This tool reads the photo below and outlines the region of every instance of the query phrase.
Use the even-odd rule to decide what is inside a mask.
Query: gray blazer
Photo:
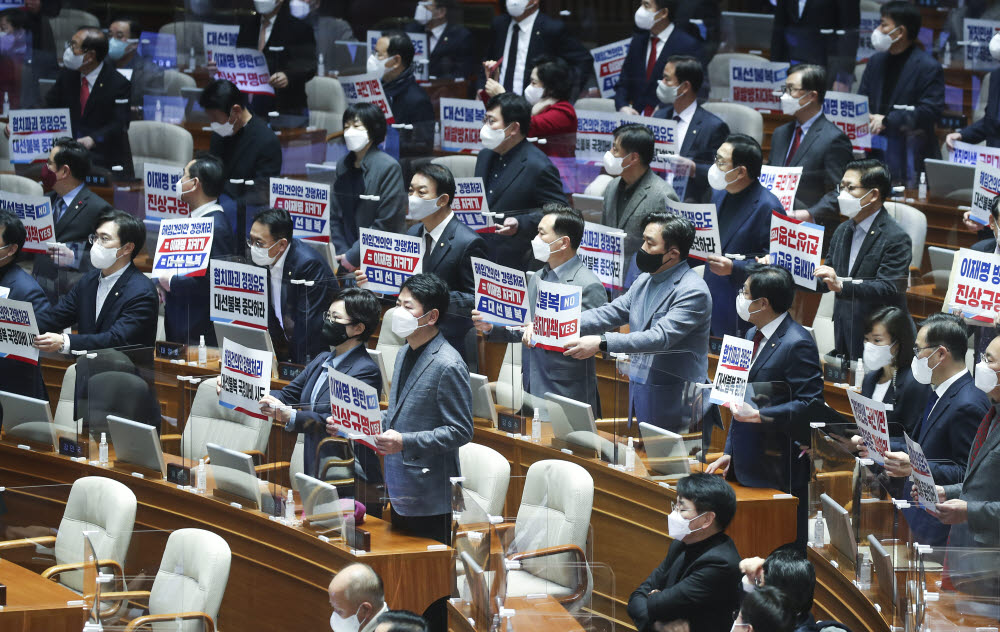
[[[352,265],[359,266],[360,244],[356,236],[345,230],[344,215],[353,213],[353,224],[358,228],[374,229],[388,232],[403,233],[405,229],[405,216],[408,208],[407,188],[404,184],[400,165],[395,159],[377,148],[371,148],[361,161],[364,184],[363,194],[379,196],[379,200],[355,199],[341,199],[333,189],[331,197],[331,239],[335,246],[337,254],[346,254]],[[337,164],[336,178],[344,176],[348,171],[347,161],[353,159],[350,154]]]
[[[594,357],[581,361],[565,356],[560,352],[535,347],[525,349],[522,358],[522,379],[524,391],[542,398],[546,392],[550,392],[590,404],[594,412],[598,413],[596,362]],[[527,288],[529,315],[533,318],[539,279],[582,287],[582,310],[586,311],[607,304],[607,292],[599,279],[577,256],[565,263],[559,271],[561,278],[555,277],[547,263],[529,279]],[[506,327],[494,327],[488,336],[488,340],[512,343],[521,343],[521,333],[509,331]]]
[[[605,190],[603,202],[602,224],[620,229],[627,233],[624,248],[624,264],[628,266],[632,256],[642,243],[642,221],[651,212],[665,210],[665,200],[670,199],[675,201],[679,200],[672,186],[650,168],[636,184],[636,189],[624,208],[618,208],[618,194],[620,186],[624,186],[621,176],[616,177],[610,182]]]
[[[1000,547],[1000,496],[997,482],[1000,478],[1000,431],[995,429],[989,435],[974,460],[970,459],[963,482],[943,486],[948,499],[960,498],[968,503],[968,522],[951,527],[950,547]],[[986,417],[996,413],[996,403]]]
[[[469,442],[473,436],[472,399],[469,372],[462,358],[439,333],[429,342],[412,369],[405,385],[393,380],[387,409],[383,414],[383,430],[393,429],[403,435],[403,452],[384,456],[386,486],[393,509],[402,516],[444,515],[453,509],[450,478],[460,476],[459,447]],[[397,356],[394,375],[399,375],[408,347],[404,346]]]

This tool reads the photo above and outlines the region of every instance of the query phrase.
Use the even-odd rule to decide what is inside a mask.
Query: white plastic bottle
[[[207,366],[207,349],[204,335],[200,335],[199,343],[198,348],[198,366]]]
[[[196,482],[196,489],[198,493],[203,494],[207,492],[207,470],[204,458],[200,459],[197,467]]]
[[[541,411],[539,407],[535,407],[533,413],[531,425],[531,438],[532,442],[539,443],[541,439],[541,419],[540,417]]]
[[[859,358],[856,364],[856,368],[854,376],[854,387],[858,389],[862,387],[865,372],[863,360]]]
[[[189,53],[188,68],[188,72],[195,72],[195,47],[190,47]]]
[[[9,94],[5,90],[3,97],[3,115],[5,118],[9,118],[10,110]]]
[[[326,76],[325,62],[323,53],[318,53],[317,70],[317,76],[321,77]]]
[[[285,520],[288,524],[294,524],[295,520],[295,504],[293,495],[293,491],[289,489],[287,493],[284,516]]]
[[[825,546],[825,523],[822,515],[822,511],[817,511],[817,512],[814,524],[813,535],[813,545],[818,547]]]
[[[922,200],[927,199],[927,193],[926,172],[921,172],[920,177],[918,188],[918,198]]]
[[[162,104],[160,100],[156,100],[155,109],[155,114],[154,119],[157,123],[162,121]]]
[[[633,441],[633,437],[629,436],[625,452],[625,469],[628,471],[635,471],[635,459],[636,455]]]
[[[102,466],[107,466],[109,462],[109,451],[108,444],[106,438],[106,433],[102,432],[99,447],[99,464]]]
[[[950,42],[946,42],[944,47],[943,60],[942,64],[944,68],[950,67],[952,62],[952,54]]]
[[[872,565],[866,553],[861,550],[858,555],[860,559],[858,560],[857,567],[857,585],[862,590],[869,590],[871,587],[872,569]]]

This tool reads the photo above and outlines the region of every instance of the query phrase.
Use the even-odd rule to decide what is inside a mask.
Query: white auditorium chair
[[[910,237],[912,246],[912,253],[910,265],[912,279],[915,275],[919,278],[927,232],[927,219],[924,213],[909,205],[903,203],[886,201],[884,206],[889,214]]]
[[[376,349],[367,349],[369,355],[379,368],[381,378],[382,388],[381,398],[384,402],[388,400],[391,385],[387,366],[380,350]]]
[[[613,179],[613,177],[605,173],[600,173],[585,189],[584,194],[590,196],[596,196],[603,197],[605,191],[607,187]]]
[[[406,344],[405,340],[397,335],[392,330],[392,321],[395,313],[398,308],[394,306],[385,312],[376,345],[376,350],[380,351],[382,355],[388,379],[391,386],[397,355],[402,347]],[[386,396],[388,400],[388,393]]]
[[[716,102],[707,102],[702,106],[705,110],[714,114],[724,121],[728,126],[731,133],[741,133],[753,137],[760,145],[763,141],[763,117],[761,113],[743,104]]]
[[[987,106],[990,84],[990,77],[992,73],[985,73],[982,78],[979,94],[971,121],[977,121],[985,117],[985,111]]]
[[[860,86],[861,80],[867,65],[867,63],[857,63],[854,70],[855,82],[855,86]]]
[[[467,443],[459,448],[461,474],[464,479],[463,488],[469,498],[473,500],[487,513],[492,516],[502,516],[505,500],[510,478],[510,463],[502,454],[484,445],[473,443]]]
[[[164,71],[164,90],[166,95],[176,97],[181,95],[183,89],[196,87],[196,82],[194,78],[189,75],[183,73],[176,70],[168,69]]]
[[[812,326],[815,339],[820,357],[823,357],[832,352],[835,346],[833,319],[833,313],[835,294],[831,292],[826,292],[821,296]]]
[[[56,50],[61,53],[57,55],[60,67],[62,63],[62,57],[61,52],[64,48],[66,42],[70,41],[79,28],[86,27],[100,28],[100,23],[97,17],[91,13],[82,10],[69,8],[64,6],[55,17],[48,17],[49,24],[51,28]]]
[[[613,113],[617,111],[614,100],[609,98],[598,98],[584,97],[577,100],[574,105],[575,110],[596,111]]]
[[[0,136],[0,173],[13,173],[14,169],[11,159],[10,139]],[[1,185],[0,188],[4,188]]]
[[[522,354],[523,344],[519,343],[508,343],[498,376],[498,380],[491,384],[496,404],[503,407],[511,408],[517,411],[524,409],[532,409],[538,406],[545,406],[544,400],[535,397],[531,394],[524,391],[522,377]]]
[[[140,175],[146,162],[183,168],[193,158],[193,137],[189,131],[178,125],[153,121],[134,121],[129,124],[128,135],[135,172]]]
[[[61,385],[58,402],[53,416],[54,424],[68,431],[83,434],[83,417],[74,419],[75,390],[77,366],[71,363],[66,369]]]
[[[730,59],[765,62],[769,60],[761,56],[742,53],[717,53],[708,64],[708,74],[710,89],[710,100],[730,99]]]
[[[204,53],[204,45],[203,22],[197,21],[168,22],[159,29],[159,34],[170,34],[175,36],[177,47],[176,52],[178,68],[187,68],[192,46],[195,53],[195,62],[197,66],[204,66],[205,62]],[[133,36],[138,37],[138,33]]]
[[[7,173],[0,173],[0,190],[5,192],[23,195],[39,196],[43,196],[44,192],[40,183],[26,177],[16,175]]]
[[[475,177],[475,167],[477,158],[475,156],[459,155],[452,156],[444,156],[433,158],[431,162],[448,168],[456,178],[465,177]]]
[[[331,135],[339,136],[343,129],[343,114],[347,107],[346,98],[342,87],[338,79],[327,77],[314,77],[305,84],[309,114],[308,126],[326,130],[329,142]]]
[[[297,432],[297,438],[293,448],[289,463],[289,474],[292,488],[298,492],[298,483],[296,474],[300,473],[304,473],[304,434]]]

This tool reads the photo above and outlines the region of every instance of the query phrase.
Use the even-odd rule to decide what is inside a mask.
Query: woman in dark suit
[[[866,323],[863,361],[866,372],[862,386],[861,395],[886,404],[890,435],[901,436],[904,431],[911,432],[922,411],[917,409],[927,399],[916,395],[924,387],[913,379],[910,369],[914,339],[910,316],[898,307],[883,307],[869,316]]]

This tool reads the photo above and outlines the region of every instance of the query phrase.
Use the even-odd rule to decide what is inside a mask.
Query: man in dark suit
[[[210,315],[210,269],[205,275],[197,277],[178,277],[171,273],[157,278],[164,296],[164,326],[167,340],[196,346],[203,335],[208,346],[218,346]],[[238,253],[233,229],[218,201],[223,185],[223,166],[220,160],[211,154],[200,154],[186,165],[182,177],[178,182],[177,189],[181,198],[191,209],[190,218],[213,221],[213,239],[209,259],[228,257]]]
[[[748,376],[748,400],[742,407],[732,406],[733,419],[722,456],[707,469],[708,473],[720,469],[744,486],[778,489],[795,495],[799,500],[796,543],[804,548],[807,543],[809,460],[800,458],[802,448],[808,447],[811,433],[805,410],[810,402],[823,398],[823,379],[816,343],[808,332],[788,314],[796,293],[795,281],[785,267],[752,265],[736,305],[741,318],[753,324],[746,337],[754,342],[754,355]]]
[[[984,116],[959,131],[948,134],[946,140],[949,147],[954,149],[954,141],[960,141],[975,144],[985,141],[988,147],[1000,147],[1000,67],[989,74],[989,92]]]
[[[654,112],[653,117],[676,120],[677,124],[675,137],[679,155],[694,162],[695,172],[688,176],[685,200],[693,202],[705,202],[708,196],[707,173],[715,159],[716,152],[730,133],[728,125],[718,117],[698,105],[697,96],[704,83],[704,70],[700,61],[692,56],[671,56],[663,68],[661,87],[657,85],[657,98],[663,106]]]
[[[889,305],[898,307],[908,313],[905,298],[909,268],[912,257],[911,239],[882,208],[891,191],[890,177],[886,166],[877,160],[866,159],[848,162],[840,185],[838,202],[840,213],[850,220],[840,224],[834,232],[825,264],[817,268],[814,274],[820,292],[832,291],[836,293],[833,318],[836,352],[854,359],[862,358],[865,319],[877,309]],[[843,281],[844,277],[850,277],[856,281]]]
[[[409,37],[402,31],[391,31],[383,34],[379,39],[373,53],[380,69],[384,92],[392,110],[396,123],[412,125],[412,129],[399,129],[399,153],[401,158],[425,157],[432,153],[435,121],[434,110],[427,92],[416,83],[412,64],[415,52],[413,44]]]
[[[642,5],[636,14],[636,30],[632,37],[628,54],[623,63],[614,98],[617,110],[624,113],[651,116],[660,105],[657,95],[657,88],[668,60],[671,56],[679,55],[697,57],[701,52],[701,42],[673,24],[678,4],[677,0],[642,0]]]
[[[873,146],[881,143],[886,162],[895,180],[915,188],[925,158],[938,158],[940,154],[935,125],[944,106],[944,84],[942,67],[932,56],[915,45],[921,25],[920,8],[904,0],[894,0],[881,6],[881,23],[872,36],[877,52],[870,59],[863,74],[857,93],[869,97],[870,130],[873,135]]]
[[[64,56],[64,66],[46,96],[45,108],[68,108],[73,132],[79,142],[90,150],[94,164],[109,169],[119,164],[125,177],[131,177],[133,167],[127,133],[130,117],[130,83],[110,64],[105,63],[109,47],[107,36],[100,30],[88,27],[79,29],[73,36]]]
[[[159,301],[154,285],[132,262],[145,244],[145,229],[141,221],[124,211],[112,210],[98,217],[90,259],[94,269],[83,276],[58,303],[38,319],[39,332],[46,332],[36,337],[34,345],[43,351],[68,353],[75,350],[93,350],[133,345],[152,346],[155,342]],[[62,334],[63,329],[76,324],[77,334]]]
[[[859,0],[810,0],[804,3],[797,0],[777,0],[774,11],[774,22],[770,55],[771,61],[784,61],[793,64],[814,64],[829,69],[828,85],[832,85],[835,90],[849,92],[854,79],[854,70],[860,20]]]
[[[131,85],[131,109],[136,118],[140,120],[144,118],[142,109],[145,95],[155,96],[165,94],[164,70],[149,57],[137,54],[139,40],[142,29],[137,20],[129,17],[120,17],[110,23],[108,31],[109,39],[109,47],[108,60],[127,76]]]
[[[560,57],[572,67],[574,93],[593,73],[593,58],[576,37],[569,34],[564,22],[540,12],[540,0],[514,0],[508,4],[508,11],[494,18],[491,27],[491,43],[485,59],[497,62],[495,79],[502,84],[507,92],[522,95],[524,88],[531,84],[530,75],[540,57]],[[481,88],[485,81],[485,76],[480,76],[477,86]]]
[[[530,263],[530,240],[534,237],[540,217],[539,209],[547,202],[565,203],[566,199],[558,170],[544,153],[526,140],[530,130],[531,108],[523,98],[509,91],[492,97],[487,104],[483,133],[484,148],[477,156],[475,175],[484,179],[490,211],[506,215],[503,228],[485,236],[491,259],[502,265],[525,270]]]
[[[303,452],[304,474],[318,478],[316,454],[320,442],[327,437],[337,435],[335,427],[328,428],[327,421],[331,411],[328,372],[329,367],[359,380],[378,391],[381,399],[382,379],[378,366],[368,354],[366,343],[378,327],[381,311],[378,299],[371,291],[357,288],[348,288],[339,294],[323,315],[322,342],[330,350],[319,353],[300,374],[281,390],[273,391],[260,401],[262,412],[273,415],[286,431],[303,434],[305,438]],[[372,449],[360,443],[354,443],[355,461],[355,498],[365,505],[367,514],[381,518],[383,503],[379,488],[384,484],[378,456]]]
[[[607,304],[607,293],[601,281],[576,255],[583,238],[585,223],[579,213],[566,205],[546,205],[534,243],[540,245],[536,258],[545,257],[543,268],[529,279],[527,288],[529,319],[533,319],[536,304],[539,280],[581,287],[581,309],[585,311]],[[601,416],[597,387],[596,364],[593,357],[581,362],[565,356],[561,352],[528,346],[522,354],[522,382],[524,391],[539,400],[550,392],[590,405],[596,416]],[[477,310],[472,315],[478,329],[486,334],[489,340],[516,344],[523,341],[522,332],[488,324]],[[525,407],[529,398],[525,397]]]
[[[652,632],[663,628],[657,625],[672,622],[687,622],[683,628],[695,632],[723,630],[732,625],[733,613],[738,607],[740,595],[740,557],[731,538],[724,533],[736,512],[736,496],[732,488],[719,476],[697,473],[680,479],[677,484],[677,500],[668,518],[668,532],[672,539],[666,558],[630,596],[627,611],[639,632]]]
[[[715,190],[711,198],[718,210],[720,252],[747,255],[759,255],[769,250],[772,212],[784,213],[781,202],[759,182],[762,160],[761,150],[755,139],[743,134],[732,134],[719,148],[715,162],[708,176],[709,183]],[[735,335],[742,329],[735,310],[735,301],[746,280],[746,266],[753,260],[749,258],[737,261],[722,255],[711,255],[707,258],[704,278],[713,295],[712,336]],[[713,180],[712,170],[719,174]]]
[[[316,73],[317,67],[316,44],[311,26],[291,15],[288,4],[285,0],[254,1],[255,12],[240,19],[236,46],[259,50],[264,54],[271,74],[269,83],[275,91],[275,95],[253,95],[253,107],[255,112],[262,113],[277,111],[284,115],[281,126],[294,127],[304,126],[308,120],[305,85]]]
[[[326,348],[321,335],[323,314],[333,295],[339,288],[338,282],[329,267],[312,248],[293,236],[293,222],[287,210],[272,208],[257,213],[250,231],[251,258],[254,264],[268,268],[268,306],[269,330],[278,360],[302,364],[307,364]],[[313,281],[312,286],[292,281]]]
[[[0,211],[0,296],[12,300],[27,302],[31,304],[37,321],[49,308],[49,302],[38,283],[16,263],[26,239],[26,230],[20,219],[10,211]],[[48,399],[39,364],[32,365],[3,356],[0,360],[0,381],[3,385],[2,390],[40,399]]]
[[[220,78],[208,84],[202,91],[198,101],[211,122],[210,153],[220,158],[224,166],[224,191],[229,197],[255,205],[264,205],[268,203],[269,177],[280,176],[282,164],[282,149],[277,137],[264,120],[254,114],[248,109],[246,97],[233,83]],[[253,187],[231,183],[233,179],[254,181]]]
[[[476,71],[477,45],[471,32],[459,23],[458,15],[459,5],[458,0],[422,0],[418,5],[415,16],[416,23],[407,26],[408,32],[421,33],[426,32],[428,37],[429,61],[429,76],[441,79],[466,79]]]

